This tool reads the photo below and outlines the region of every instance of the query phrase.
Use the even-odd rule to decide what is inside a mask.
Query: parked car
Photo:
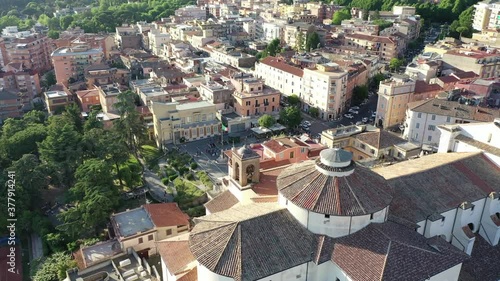
[[[376,118],[376,114],[377,116],[376,112],[373,112],[371,116],[371,118]]]
[[[351,114],[344,114],[344,118],[345,117],[349,119],[353,119],[355,117]]]
[[[358,106],[354,106],[349,109],[358,110],[361,108]]]
[[[363,117],[362,120],[363,123],[367,123],[368,122],[368,118],[367,117]]]
[[[357,125],[361,125],[364,124],[360,121],[357,121],[356,124]]]
[[[301,122],[303,123],[302,124],[307,126],[311,126],[311,123],[309,121],[305,120]]]
[[[350,110],[349,108],[349,112],[354,114],[358,114],[359,112],[360,111],[351,108]]]

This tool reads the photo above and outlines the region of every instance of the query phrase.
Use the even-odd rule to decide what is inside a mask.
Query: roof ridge
[[[216,227],[205,230],[203,230],[197,233],[203,233],[214,230],[222,228],[234,223],[237,223],[237,221],[220,221],[208,220],[198,219],[198,222],[210,222],[221,223],[225,223],[221,225]]]
[[[329,180],[330,177],[324,175],[320,173],[319,175],[323,175],[325,179],[323,183],[321,185],[321,189],[317,196],[315,201],[314,202],[313,207],[315,208],[318,202],[320,197],[321,197],[321,195],[325,189],[326,185]]]
[[[389,241],[385,256],[383,265],[381,274],[379,279],[380,281],[383,280],[384,273],[387,262],[387,261],[392,244],[392,241],[389,237]]]
[[[325,235],[319,235],[319,238],[320,242],[318,244],[317,253],[314,261],[315,261],[316,265],[317,263],[318,265],[319,259],[321,255],[322,250],[325,239]]]
[[[281,190],[283,190],[290,186],[291,185],[295,183],[294,181],[291,182],[281,188]],[[282,179],[287,178],[293,176],[297,175],[296,174],[292,174],[291,172],[291,174],[283,176]],[[314,168],[312,171],[303,176],[309,175],[315,172],[316,171]]]
[[[351,193],[358,204],[364,213],[366,213],[366,210],[365,209],[354,192],[351,187],[348,180],[348,177],[344,177],[346,185],[348,186],[350,191],[351,191]]]
[[[317,174],[319,175],[317,175],[306,184],[304,185],[302,189],[300,189],[300,191],[296,193],[294,197],[291,198],[292,201],[298,196],[306,189],[309,188],[310,184],[312,183],[323,174],[319,173]],[[319,196],[318,197],[319,199]]]
[[[218,257],[216,257],[213,269],[210,270],[212,270],[216,268],[220,261],[220,259],[226,250],[229,242],[233,236],[234,235],[234,231],[238,225],[238,222],[234,222],[232,223],[225,226],[227,226],[232,224],[234,225],[232,230],[231,235],[224,245],[223,250],[224,248],[224,251],[220,251],[220,253]],[[196,258],[199,259],[204,256],[208,254],[213,254],[206,251],[205,253],[201,253],[199,257]],[[219,232],[219,236],[223,236],[224,234],[222,231],[220,234]],[[210,229],[211,231],[215,229]],[[198,233],[204,233],[202,232],[204,231],[200,232]]]

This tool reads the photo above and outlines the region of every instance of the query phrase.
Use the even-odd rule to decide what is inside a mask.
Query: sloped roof
[[[382,280],[387,281],[418,281],[426,279],[463,262],[469,256],[437,236],[430,238],[426,238],[412,229],[394,222],[389,221],[384,223],[373,223],[353,234],[335,239],[332,259],[352,280],[363,281]]]
[[[498,281],[500,274],[498,268],[498,262],[500,259],[500,245],[492,246],[480,235],[476,235],[475,238],[474,248],[471,255],[471,258],[467,260],[463,263],[459,279],[465,281],[474,281],[478,280],[485,281]]]
[[[267,65],[280,70],[291,74],[297,76],[302,77],[303,75],[303,70],[297,67],[292,66],[281,60],[275,57],[268,56],[259,62]]]
[[[379,174],[385,177],[394,190],[394,198],[390,206],[391,214],[400,217],[415,223],[422,221],[434,213],[440,213],[456,208],[463,202],[473,202],[485,197],[493,191],[500,192],[500,169],[481,153],[438,153],[410,161],[401,162],[387,167],[373,169]]]
[[[366,132],[356,135],[356,139],[357,139],[369,145],[378,149],[384,149],[392,146],[398,144],[403,143],[407,141],[389,132],[385,131],[377,131],[373,132]]]
[[[211,212],[209,213],[214,213],[222,211],[230,208],[237,204],[239,202],[237,198],[228,190],[226,190],[205,204],[204,203],[205,208],[209,210]]]
[[[430,99],[419,102],[411,103],[409,105],[409,110],[416,112],[421,112],[429,114],[434,114],[444,116],[449,116],[453,117],[486,122],[492,122],[495,118],[500,117],[500,110],[488,108],[467,105],[461,104],[456,101],[452,101],[437,99]]]
[[[156,204],[145,204],[144,207],[149,214],[152,220],[156,227],[161,227],[183,225],[189,225],[189,216],[181,211],[177,204],[178,203],[158,203]]]
[[[197,219],[197,223],[190,235],[189,242],[191,251],[200,264],[217,274],[233,278],[237,281],[257,280],[299,265],[311,261],[317,246],[315,236],[303,226],[285,209],[274,203],[256,203],[233,208]]]
[[[194,267],[186,274],[178,278],[177,281],[198,281],[197,267]]]
[[[300,207],[318,213],[343,216],[351,216],[364,215],[374,213],[388,206],[392,198],[392,191],[386,180],[368,169],[352,162],[346,169],[350,170],[354,168],[354,172],[349,175],[337,177],[328,175],[319,171],[316,166],[321,164],[321,158],[315,160],[311,160],[296,164],[286,169],[278,176],[277,183],[278,190],[284,197]]]
[[[454,139],[465,143],[480,149],[484,151],[495,155],[500,157],[500,148],[491,145],[486,143],[475,140],[462,134],[457,135]]]
[[[189,249],[189,243],[186,239],[185,241],[160,241],[156,242],[157,248],[160,255],[165,263],[168,270],[171,274],[176,275],[190,269],[186,267],[192,262],[196,260],[193,255]]]

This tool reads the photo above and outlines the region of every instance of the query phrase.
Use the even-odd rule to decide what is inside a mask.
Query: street
[[[342,115],[341,119],[337,121],[325,121],[312,118],[304,113],[303,115],[303,119],[311,122],[310,131],[310,135],[315,136],[322,133],[322,131],[330,128],[334,128],[342,126],[347,126],[356,124],[356,122],[361,122],[363,117],[371,118],[371,114],[376,110],[378,95],[374,93],[369,99],[367,103],[363,105],[360,105],[359,114],[352,114],[354,118],[350,119],[347,118]]]

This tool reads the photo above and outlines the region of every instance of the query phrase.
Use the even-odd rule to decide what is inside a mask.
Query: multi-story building
[[[141,49],[142,45],[142,35],[136,27],[137,26],[122,26],[116,27],[115,40],[115,44],[119,50],[123,50],[128,48],[137,49]]]
[[[158,241],[185,233],[189,232],[189,216],[182,212],[176,203],[160,203],[156,204],[146,204],[138,208],[111,215],[111,224],[113,228],[115,236],[122,249],[132,248],[140,254],[144,255],[153,254],[157,254],[156,243]]]
[[[43,35],[37,34],[30,34],[29,36],[21,38],[15,38],[8,44],[6,44],[8,60],[11,63],[16,63],[22,65],[26,69],[34,70],[43,73],[52,68],[50,57],[50,54],[52,50],[49,42],[49,38]]]
[[[475,9],[472,27],[476,30],[482,31],[487,29],[492,30],[498,29],[500,26],[500,3],[496,3],[492,1],[483,1],[485,2],[480,2],[474,5]]]
[[[71,41],[68,45],[63,45],[59,47],[73,47],[81,45],[86,45],[93,49],[102,49],[104,54],[104,58],[108,61],[111,57],[112,51],[116,49],[114,38],[112,35],[94,34],[85,33],[85,34],[80,35],[75,39]]]
[[[15,89],[24,94],[23,101],[24,105],[28,103],[37,95],[41,92],[40,80],[38,72],[31,70],[25,71],[18,71],[0,72],[0,88]]]
[[[63,109],[67,106],[73,103],[73,97],[72,95],[67,88],[64,88],[64,90],[60,90],[48,91],[44,93],[45,99],[45,104],[49,114],[53,114]]]
[[[217,48],[212,50],[211,55],[217,62],[229,65],[237,68],[242,67],[247,67],[245,68],[253,67],[256,61],[256,57],[239,51],[234,51],[226,50],[223,48]]]
[[[381,59],[387,62],[393,58],[397,58],[401,50],[398,47],[398,42],[389,37],[360,34],[346,34],[345,37],[344,46],[348,46],[353,47],[358,49],[362,49],[374,54],[378,55]]]
[[[149,49],[151,50],[152,54],[159,56],[165,56],[165,50],[164,46],[168,43],[171,42],[171,38],[170,34],[166,33],[162,33],[158,30],[157,29],[153,29],[152,31],[148,33],[149,41]]]
[[[162,86],[156,85],[150,85],[152,86],[147,86],[137,87],[136,91],[139,96],[141,100],[142,104],[146,106],[150,104],[150,102],[163,102],[163,103],[172,101],[171,100],[171,99],[168,92],[164,90]]]
[[[201,97],[205,100],[210,102],[215,105],[217,110],[222,110],[231,108],[234,104],[233,103],[233,95],[234,89],[227,86],[219,83],[215,81],[208,81],[205,83],[200,85],[198,89]]]
[[[314,68],[308,68],[304,69],[302,84],[302,100],[304,101],[303,110],[308,111],[310,107],[316,107],[319,111],[319,118],[326,120],[330,120],[338,118],[345,109],[346,96],[347,92],[348,72],[344,70],[336,63],[328,63],[326,64],[319,64]]]
[[[115,68],[104,64],[95,64],[87,67],[84,71],[84,76],[87,83],[87,88],[93,88],[93,86],[100,86],[112,84],[128,85],[130,80],[130,73],[128,70]]]
[[[277,115],[279,112],[280,106],[279,106],[281,94],[279,91],[269,88],[264,85],[264,81],[247,74],[239,73],[241,74],[236,74],[231,77],[231,82],[235,90],[233,94],[235,102],[234,106],[236,113],[242,116],[257,116],[265,114]]]
[[[105,85],[101,86],[97,86],[96,88],[98,89],[99,93],[99,99],[102,109],[104,113],[115,113],[117,112],[114,105],[118,102],[118,96],[121,92],[121,90],[113,85]]]
[[[412,62],[408,64],[405,70],[405,74],[409,76],[410,79],[415,80],[422,80],[428,83],[432,79],[436,77],[439,69],[440,67],[439,62],[433,61],[421,63],[417,62]]]
[[[275,57],[269,56],[256,63],[254,73],[256,77],[264,80],[266,85],[280,91],[285,96],[298,95],[296,96],[302,97],[302,79],[304,71],[297,67],[287,64],[285,61]]]
[[[0,90],[0,125],[8,118],[14,118],[21,117],[23,112],[22,108],[23,104],[19,96],[17,91],[8,90],[2,87]]]
[[[206,20],[208,15],[207,10],[206,8],[202,6],[198,7],[193,5],[189,5],[175,10],[174,16],[173,16],[176,20],[176,22],[184,22],[194,20]]]
[[[85,75],[85,68],[91,65],[99,64],[103,61],[104,55],[102,49],[92,49],[86,45],[79,45],[81,46],[69,47],[63,47],[56,50],[51,55],[57,82],[58,84],[68,85],[72,81],[83,80]]]
[[[378,93],[378,104],[377,102],[376,121],[377,125],[385,128],[404,123],[404,117],[405,119],[406,105],[411,101],[410,97],[415,91],[415,81],[411,80],[406,76],[399,76],[395,75],[390,79],[380,82]]]
[[[500,117],[500,110],[496,109],[482,108],[475,106],[463,105],[458,102],[436,99],[427,100],[413,103],[408,106],[405,123],[405,129],[403,135],[406,139],[416,143],[429,145],[437,148],[440,140],[440,131],[436,127],[440,125],[460,124],[478,122],[491,122],[496,118]]]
[[[500,52],[488,52],[476,50],[453,49],[455,50],[448,51],[442,55],[443,69],[454,68],[464,71],[472,71],[482,78],[491,78],[500,77]]]
[[[169,103],[151,102],[149,106],[150,110],[153,115],[154,130],[155,140],[159,148],[166,144],[171,143],[177,144],[188,141],[210,137],[220,133],[220,122],[216,118],[216,109],[215,105],[205,101],[182,103],[175,102]]]
[[[88,90],[81,90],[76,92],[76,96],[78,100],[79,105],[82,112],[88,112],[93,108],[91,107],[100,105],[100,101],[99,90],[96,88]]]
[[[283,29],[282,26],[275,23],[271,23],[265,22],[263,23],[262,24],[262,34],[261,39],[266,42],[270,42],[275,39],[280,39],[278,40],[282,41],[284,37]]]

